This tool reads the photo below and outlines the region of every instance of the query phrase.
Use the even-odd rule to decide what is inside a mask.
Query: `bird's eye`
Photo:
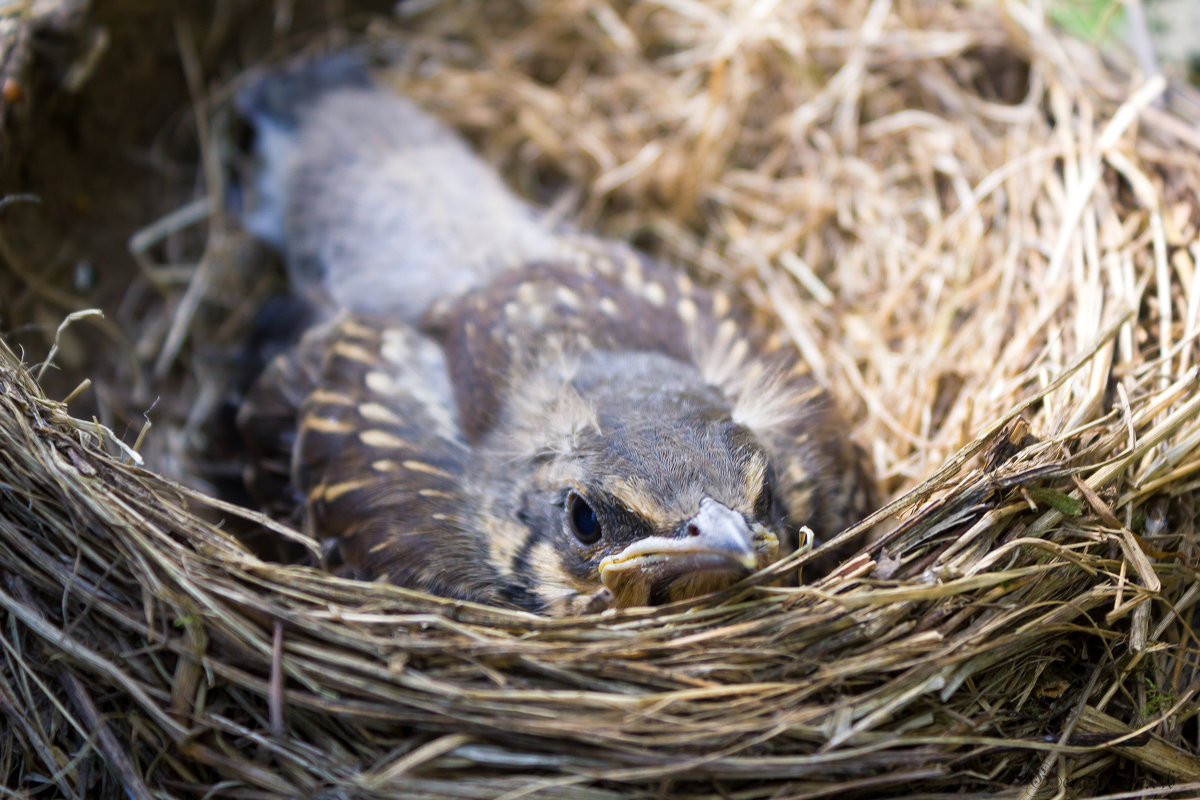
[[[596,543],[600,538],[602,534],[601,526],[593,509],[578,492],[571,491],[568,496],[566,507],[572,532],[583,545],[590,545]]]

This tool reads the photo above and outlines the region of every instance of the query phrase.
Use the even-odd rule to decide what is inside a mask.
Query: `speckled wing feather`
[[[443,595],[491,603],[506,603],[503,581],[486,559],[486,543],[461,520],[465,504],[460,494],[467,448],[459,433],[440,349],[414,329],[369,316],[341,318],[309,332],[293,352],[276,358],[252,390],[238,419],[250,456],[248,483],[261,503],[275,512],[301,512],[304,527],[324,541],[329,566],[346,576],[369,579],[383,577],[393,582]]]

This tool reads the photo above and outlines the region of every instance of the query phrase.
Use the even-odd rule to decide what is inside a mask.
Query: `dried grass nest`
[[[1189,90],[1146,79],[1047,28],[1033,6],[957,7],[939,3],[444,2],[402,18],[375,17],[359,39],[397,44],[394,82],[473,136],[524,192],[553,194],[559,211],[609,234],[634,238],[704,279],[735,282],[780,314],[799,347],[851,410],[891,502],[874,517],[890,532],[832,577],[795,589],[742,586],[723,597],[683,606],[561,621],[479,607],[259,559],[226,530],[236,518],[311,547],[303,536],[161,475],[204,486],[190,460],[227,373],[212,365],[211,340],[237,342],[257,297],[229,253],[239,234],[223,220],[219,191],[199,191],[204,233],[175,232],[178,253],[200,240],[194,263],[129,267],[129,284],[157,290],[109,347],[127,347],[95,381],[95,418],[49,399],[9,347],[0,347],[0,782],[13,797],[645,798],[988,797],[1194,797],[1200,795],[1200,642],[1196,639],[1200,325],[1200,112]],[[179,48],[192,91],[210,190],[218,113],[241,68],[235,63],[206,76],[194,50]],[[110,432],[143,385],[166,397],[140,447],[152,469]],[[91,321],[80,319],[44,340],[61,362]],[[37,273],[4,233],[8,284]],[[8,306],[14,314],[54,299],[40,282]],[[216,33],[177,24],[179,44]]]

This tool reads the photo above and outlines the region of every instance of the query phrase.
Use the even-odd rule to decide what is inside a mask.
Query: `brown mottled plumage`
[[[251,456],[247,477],[255,494],[277,514],[300,503],[304,526],[325,541],[347,575],[388,580],[440,594],[556,615],[663,602],[718,590],[796,547],[800,527],[831,535],[869,509],[871,483],[828,395],[812,382],[790,348],[758,331],[731,297],[695,286],[684,275],[618,244],[550,230],[500,184],[451,133],[404,101],[374,88],[353,68],[330,60],[267,78],[240,103],[260,131],[292,148],[284,159],[264,148],[260,195],[269,198],[258,218],[276,217],[263,232],[283,245],[297,290],[325,305],[328,317],[258,379],[238,418]]]

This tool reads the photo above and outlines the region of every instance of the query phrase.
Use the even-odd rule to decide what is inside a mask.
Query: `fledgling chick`
[[[388,580],[441,595],[553,614],[571,614],[686,599],[724,588],[796,547],[802,525],[821,536],[836,533],[870,509],[872,483],[837,411],[783,340],[752,320],[728,294],[696,287],[686,276],[619,244],[551,229],[450,131],[407,102],[372,85],[359,67],[337,58],[266,77],[239,98],[239,107],[260,133],[259,207],[249,223],[282,247],[295,289],[325,309],[326,319],[261,375],[238,416],[250,457],[247,482],[260,499],[277,512],[296,502],[306,528],[328,543],[332,561],[344,574]]]

